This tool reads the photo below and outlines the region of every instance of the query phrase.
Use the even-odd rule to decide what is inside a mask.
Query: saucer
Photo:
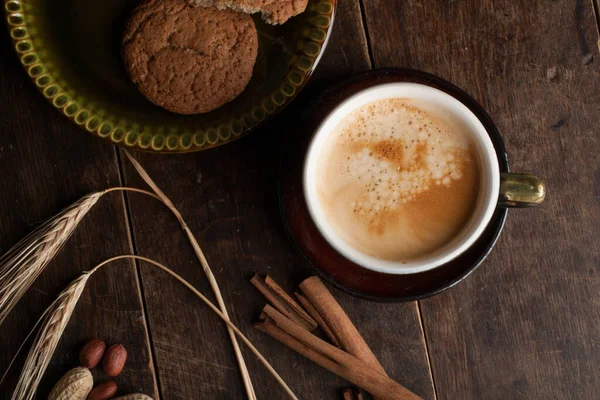
[[[333,249],[321,234],[311,219],[303,194],[302,177],[304,159],[311,137],[320,123],[336,106],[349,97],[372,86],[395,82],[410,82],[428,85],[448,93],[466,105],[483,124],[491,139],[498,157],[501,172],[508,172],[508,160],[503,141],[489,115],[473,98],[452,84],[431,74],[409,69],[379,69],[358,75],[324,92],[309,109],[304,119],[305,123],[301,129],[289,135],[283,154],[279,179],[279,195],[282,215],[288,232],[305,259],[323,279],[349,294],[372,300],[392,302],[417,300],[437,294],[457,284],[479,266],[491,251],[501,232],[507,215],[507,209],[498,207],[484,232],[475,243],[455,259],[434,269],[414,274],[388,274],[367,269],[348,260]]]

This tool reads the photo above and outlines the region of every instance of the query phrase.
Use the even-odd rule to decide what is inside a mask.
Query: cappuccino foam
[[[448,243],[465,227],[475,207],[479,188],[479,171],[473,146],[462,128],[442,119],[410,99],[392,98],[366,104],[346,116],[328,136],[319,156],[316,188],[320,204],[326,218],[336,233],[353,248],[380,259],[396,261],[405,261],[432,252]]]

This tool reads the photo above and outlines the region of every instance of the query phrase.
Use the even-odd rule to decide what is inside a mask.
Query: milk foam
[[[479,174],[468,136],[458,128],[419,107],[412,100],[395,98],[377,101],[363,106],[346,116],[328,137],[319,157],[320,168],[317,179],[317,192],[327,219],[339,235],[352,246],[368,254],[383,259],[404,260],[432,251],[446,243],[464,227],[474,206],[477,195]]]

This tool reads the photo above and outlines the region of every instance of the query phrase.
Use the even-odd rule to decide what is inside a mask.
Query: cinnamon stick
[[[347,388],[342,391],[343,396],[343,400],[363,400],[363,397],[359,390],[355,388]]]
[[[296,291],[294,294],[304,308],[311,316],[316,322],[317,324],[323,331],[335,346],[340,347],[341,346],[335,335],[327,323],[308,299],[302,294]]]
[[[250,281],[276,309],[286,316],[302,326],[309,331],[314,331],[317,327],[317,322],[299,305],[272,279],[268,276],[264,277],[256,273]]]
[[[343,309],[337,301],[318,277],[314,276],[303,281],[299,287],[303,294],[309,301],[316,310],[337,339],[340,345],[340,347],[352,355],[363,361],[371,367],[387,376],[383,368],[368,345],[365,341]]]
[[[318,338],[290,319],[269,305],[263,309],[262,322],[255,326],[264,331],[325,368],[373,394],[377,398],[383,400],[416,400],[420,398],[370,365],[338,348]]]
[[[278,327],[272,319],[263,313],[260,317],[260,321],[254,325],[256,328],[270,335],[293,350],[328,370],[332,372],[336,369],[336,363],[332,360],[326,357],[320,353],[312,349],[290,335]]]
[[[344,389],[343,392],[343,400],[355,400],[355,398],[354,393],[352,389]]]

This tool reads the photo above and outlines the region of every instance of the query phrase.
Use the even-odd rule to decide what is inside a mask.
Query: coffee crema
[[[316,184],[318,199],[325,217],[336,233],[351,247],[379,259],[406,262],[435,251],[451,241],[467,225],[476,205],[479,188],[480,176],[476,153],[468,135],[463,129],[437,116],[412,99],[392,98],[366,104],[346,116],[328,136],[318,157]]]

